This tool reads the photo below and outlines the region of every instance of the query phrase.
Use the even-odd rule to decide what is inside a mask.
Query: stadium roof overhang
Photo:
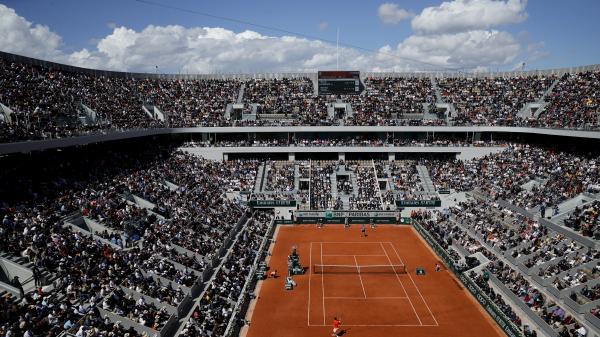
[[[19,153],[24,153],[49,149],[84,145],[88,144],[158,135],[181,134],[221,134],[244,133],[282,134],[289,133],[346,133],[350,134],[373,133],[495,133],[569,137],[583,140],[587,139],[594,140],[600,139],[600,131],[594,131],[514,127],[481,126],[351,126],[292,126],[288,127],[207,127],[185,128],[170,128],[106,132],[98,134],[67,138],[0,144],[0,154]]]

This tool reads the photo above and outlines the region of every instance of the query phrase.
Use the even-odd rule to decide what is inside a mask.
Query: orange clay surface
[[[354,225],[345,230],[342,225],[327,225],[321,230],[312,225],[280,226],[270,261],[269,272],[276,269],[280,277],[266,279],[261,286],[259,296],[251,318],[247,337],[306,337],[331,336],[333,316],[341,319],[345,337],[416,336],[462,336],[503,336],[502,332],[449,271],[434,272],[434,266],[438,260],[411,226],[380,225],[375,229],[367,228],[367,237],[360,237],[360,226]],[[407,273],[334,273],[316,274],[311,266],[316,264],[335,265],[406,265]],[[289,292],[283,288],[287,269],[287,257],[292,247],[296,245],[302,267],[306,266],[306,274],[292,277],[298,286]],[[427,273],[423,276],[415,276],[416,266],[422,266]]]

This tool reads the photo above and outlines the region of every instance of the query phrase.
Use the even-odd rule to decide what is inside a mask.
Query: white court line
[[[319,243],[332,244],[376,244],[379,242],[373,242],[357,241],[354,241],[350,242],[321,242]]]
[[[313,244],[311,241],[310,245],[309,266],[310,271],[309,274],[309,283],[308,287],[309,291],[308,302],[307,313],[308,325],[310,325],[310,313],[311,303],[310,305],[311,297],[311,283],[313,265],[312,264],[312,248]]]
[[[322,298],[323,316],[323,324],[327,323],[326,322],[325,302],[324,280],[324,277],[322,272],[321,276],[322,286]],[[323,264],[323,245],[321,242],[320,246],[321,262],[321,264]]]
[[[345,324],[342,326],[347,327],[436,327],[439,325],[422,324],[424,325],[406,324],[355,324]],[[322,327],[327,326],[331,326],[329,325],[324,324],[322,325],[310,325],[308,326]]]
[[[408,271],[407,272],[407,273],[409,277],[416,289],[420,296],[422,300],[426,306],[430,314],[434,320],[436,324],[436,326],[439,326],[439,324],[437,321],[437,320],[433,314],[428,304],[421,293],[415,282]],[[390,242],[388,242],[393,249],[395,253],[401,261],[402,261],[394,245]],[[404,264],[403,261],[402,264]]]
[[[366,300],[370,300],[389,299],[408,299],[408,297],[367,297]],[[324,299],[364,299],[366,298],[360,297],[327,297]]]
[[[394,249],[395,253],[395,254],[399,259],[401,263],[401,264],[406,266],[406,264],[405,264],[392,243],[393,242],[386,242],[384,243],[388,244]],[[407,272],[408,274],[408,271]]]
[[[394,268],[394,273],[399,283],[401,284],[402,288],[404,291],[409,300],[409,302],[421,326],[423,324],[412,302],[412,301],[408,295],[408,294],[400,278]],[[381,247],[385,253],[390,264],[390,265],[394,265],[393,264],[383,245],[384,244],[380,242]],[[404,264],[403,261],[402,264]]]
[[[357,268],[358,274],[361,284],[361,285],[363,292],[365,300],[367,298],[363,282],[362,277],[360,273],[360,269],[355,255],[354,257],[355,263]]]
[[[346,254],[347,255],[341,254],[323,254],[323,256],[335,256],[339,257],[356,256],[386,256],[382,254],[358,254],[354,255]]]

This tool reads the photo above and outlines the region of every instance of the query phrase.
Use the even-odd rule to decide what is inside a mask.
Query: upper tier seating
[[[516,75],[512,77],[445,77],[436,79],[442,100],[454,106],[444,114],[452,114],[451,119],[437,110],[433,81],[427,77],[365,77],[365,92],[357,96],[314,96],[313,80],[306,78],[256,79],[199,79],[151,78],[119,76],[97,76],[90,73],[66,71],[55,65],[31,65],[0,58],[0,102],[10,110],[0,111],[0,142],[9,142],[67,137],[120,130],[172,127],[319,125],[401,126],[408,125],[485,125],[596,129],[599,125],[598,120],[600,81],[600,70],[565,74],[559,78],[554,75]],[[543,104],[541,112],[523,119],[518,115],[527,103]],[[256,112],[256,119],[243,117],[232,107],[240,100],[244,113]],[[341,114],[338,110],[332,115],[333,103],[343,104],[347,110]],[[548,92],[554,82],[556,86]]]

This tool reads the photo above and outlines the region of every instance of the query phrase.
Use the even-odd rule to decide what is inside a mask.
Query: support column
[[[228,158],[228,154],[226,153],[223,154],[223,159],[224,161],[228,161],[229,159]]]
[[[341,160],[345,162],[345,153],[343,152],[339,152],[338,155],[338,160]]]
[[[395,153],[391,152],[389,153],[388,154],[388,161],[391,162],[395,161]]]
[[[288,155],[288,161],[290,161],[294,162],[295,160],[295,152],[289,152]]]

